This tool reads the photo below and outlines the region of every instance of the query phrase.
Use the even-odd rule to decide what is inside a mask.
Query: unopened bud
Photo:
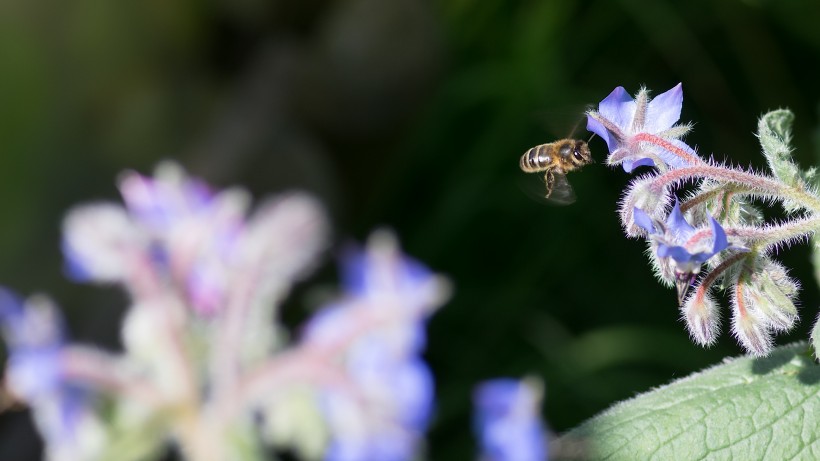
[[[719,326],[720,321],[718,313],[719,308],[712,297],[708,289],[701,285],[699,285],[683,304],[681,308],[682,317],[685,321],[690,334],[694,341],[700,345],[706,347],[710,346],[715,342]]]

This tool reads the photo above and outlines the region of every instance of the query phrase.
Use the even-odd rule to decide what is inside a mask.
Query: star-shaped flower
[[[640,166],[653,166],[664,169],[676,168],[701,162],[695,151],[679,139],[690,129],[689,125],[675,125],[680,116],[682,103],[682,85],[678,85],[650,100],[646,88],[641,89],[634,100],[623,87],[618,87],[600,103],[597,111],[588,111],[587,129],[602,137],[607,144],[610,154],[606,162],[611,165],[621,164],[626,172],[630,172]]]
[[[633,211],[635,224],[647,231],[655,246],[655,253],[665,267],[671,267],[678,293],[679,302],[682,303],[686,293],[700,270],[702,264],[715,255],[728,248],[739,250],[745,250],[739,247],[730,246],[725,232],[721,225],[712,217],[708,217],[711,229],[711,238],[693,238],[698,230],[685,220],[677,199],[673,208],[664,223],[654,220],[641,209],[636,207]]]

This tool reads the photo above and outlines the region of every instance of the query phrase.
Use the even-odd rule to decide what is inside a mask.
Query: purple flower
[[[696,163],[701,161],[693,149],[678,139],[690,129],[688,125],[675,125],[680,116],[682,101],[682,85],[678,84],[668,91],[650,100],[646,89],[641,89],[634,100],[623,87],[618,87],[599,104],[598,110],[588,112],[587,129],[602,137],[607,144],[610,154],[607,160],[610,165],[622,164],[625,171],[630,172],[640,166],[653,166],[661,168],[676,168]]]
[[[121,175],[119,186],[126,207],[106,203],[84,206],[71,211],[64,221],[63,244],[69,275],[78,280],[123,283],[134,297],[142,299],[161,296],[168,292],[182,296],[187,305],[200,315],[211,316],[222,314],[227,306],[239,303],[251,310],[273,304],[274,297],[284,294],[296,276],[309,266],[324,239],[324,219],[317,203],[308,197],[292,194],[265,204],[249,219],[245,218],[250,199],[245,191],[237,189],[213,192],[201,181],[190,177],[176,164],[162,164],[152,178],[132,172]]]
[[[739,250],[745,250],[739,247],[730,246],[725,232],[718,222],[712,217],[708,217],[711,230],[711,239],[694,239],[697,229],[687,222],[682,213],[677,199],[673,208],[664,223],[654,220],[641,209],[636,207],[633,211],[635,224],[647,231],[655,247],[655,255],[662,261],[671,261],[675,281],[678,292],[679,302],[682,303],[686,293],[700,270],[703,263],[720,252],[728,248]],[[666,270],[670,264],[662,264],[662,268]]]
[[[62,353],[65,342],[62,319],[54,305],[45,298],[32,298],[24,303],[9,291],[0,288],[0,323],[8,352],[6,368],[6,379],[9,391],[32,407],[37,424],[48,444],[65,446],[74,442],[77,428],[85,414],[86,391],[66,381],[63,370]]]
[[[119,186],[126,208],[113,204],[95,204],[75,209],[66,218],[64,225],[63,250],[66,257],[69,275],[80,281],[123,282],[135,294],[164,284],[158,279],[166,278],[185,288],[195,308],[205,313],[216,309],[226,288],[224,265],[242,229],[247,202],[244,192],[232,191],[214,194],[202,182],[188,177],[181,168],[171,163],[159,166],[154,179],[134,172],[127,172],[121,176]]]
[[[159,267],[168,271],[168,275],[185,288],[192,306],[200,313],[207,314],[216,312],[223,307],[225,294],[228,285],[226,264],[243,229],[248,200],[244,192],[233,190],[214,193],[200,180],[186,176],[182,169],[174,165],[166,164],[157,169],[155,178],[146,177],[134,172],[129,172],[122,175],[119,186],[129,216],[135,221],[151,243],[148,257]]]
[[[372,236],[366,250],[348,253],[343,269],[347,295],[343,300],[324,309],[314,316],[305,327],[302,346],[330,356],[341,365],[348,385],[339,387],[325,387],[321,393],[322,408],[332,434],[326,460],[399,461],[413,459],[427,424],[433,403],[434,391],[431,373],[420,357],[425,342],[424,323],[432,311],[444,300],[445,290],[441,279],[417,262],[401,255],[392,236],[383,233]]]
[[[475,417],[475,427],[479,440],[482,461],[545,461],[547,457],[547,446],[543,424],[540,418],[541,393],[537,386],[532,383],[510,379],[496,379],[481,384],[474,393]]]

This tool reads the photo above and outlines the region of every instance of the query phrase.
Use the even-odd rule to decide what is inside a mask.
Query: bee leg
[[[552,193],[553,188],[555,181],[555,176],[552,170],[548,170],[545,174],[544,179],[545,177],[546,187],[546,196],[548,199]]]

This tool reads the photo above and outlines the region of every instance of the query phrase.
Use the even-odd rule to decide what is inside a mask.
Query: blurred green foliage
[[[525,192],[527,179],[517,169],[518,158],[527,148],[575,133],[584,136],[582,112],[621,84],[633,93],[643,84],[657,93],[684,82],[684,120],[697,122],[689,141],[704,155],[759,167],[765,164],[753,133],[759,114],[783,106],[795,111],[795,157],[804,167],[817,162],[820,32],[816,25],[820,4],[810,1],[697,1],[445,0],[367,0],[110,2],[7,1],[0,5],[0,208],[0,281],[23,292],[48,291],[68,310],[73,333],[81,339],[115,345],[123,297],[115,291],[73,286],[62,277],[59,249],[59,220],[71,204],[97,199],[116,200],[114,177],[126,167],[148,172],[159,159],[172,157],[216,185],[245,184],[258,196],[296,187],[312,191],[325,201],[334,220],[339,244],[384,224],[396,229],[408,252],[454,279],[456,296],[431,322],[428,357],[438,378],[439,404],[430,440],[431,460],[469,459],[474,451],[468,426],[470,390],[477,381],[494,376],[541,376],[547,385],[546,415],[555,432],[567,429],[617,401],[740,352],[725,330],[719,345],[707,351],[692,345],[679,319],[674,292],[657,285],[643,255],[644,244],[623,238],[614,211],[628,175],[601,166],[606,147],[599,139],[591,142],[597,163],[569,176],[579,200],[569,207],[549,207]],[[777,342],[806,337],[819,300],[805,247],[798,247],[781,256],[804,283],[801,329]],[[310,290],[301,289],[292,303],[293,309],[310,308]],[[0,434],[9,434],[20,418],[0,417]],[[332,284],[332,270],[319,272],[315,282]],[[2,447],[24,444],[1,435]]]

